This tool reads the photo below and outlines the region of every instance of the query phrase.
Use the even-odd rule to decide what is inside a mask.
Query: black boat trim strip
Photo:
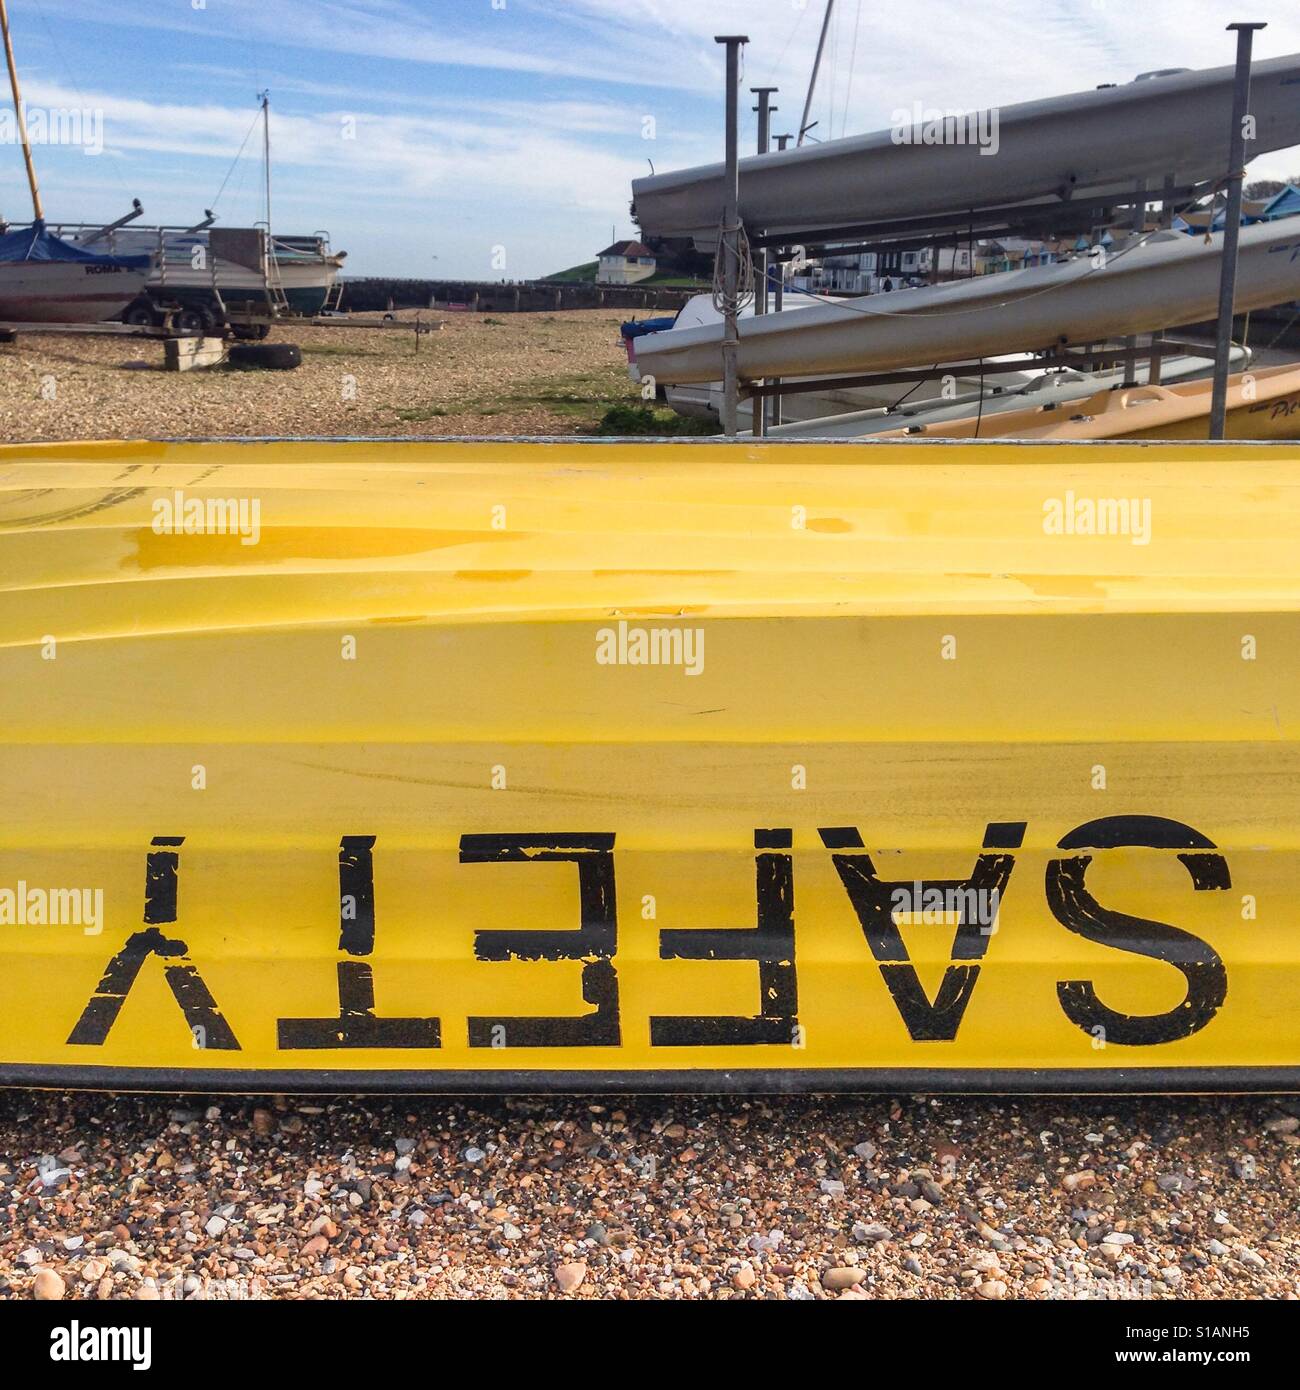
[[[0,1086],[42,1089],[199,1093],[450,1094],[511,1095],[570,1093],[719,1094],[750,1095],[844,1093],[1048,1094],[1111,1094],[1300,1092],[1300,1066],[1247,1067],[1023,1068],[668,1069],[589,1071],[532,1069],[506,1070],[247,1070],[0,1064]]]

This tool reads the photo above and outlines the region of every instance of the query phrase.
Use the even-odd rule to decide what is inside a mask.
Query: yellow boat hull
[[[800,445],[217,442],[4,447],[0,467],[0,1082],[189,1089],[376,1089],[1277,1088],[1300,1080],[1300,450],[1283,446]]]
[[[1015,439],[1030,442],[1067,442],[1119,440],[1208,440],[1213,382],[1199,379],[1169,386],[1112,387],[1080,401],[985,415],[977,413],[957,421],[946,421],[886,432],[875,438]],[[1224,435],[1227,440],[1260,441],[1300,439],[1300,367],[1284,365],[1233,374],[1228,379]]]

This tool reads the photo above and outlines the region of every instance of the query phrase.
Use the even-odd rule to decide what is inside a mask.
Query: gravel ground
[[[1288,1098],[824,1099],[542,1098],[487,1101],[126,1097],[0,1092],[0,1298],[676,1298],[1295,1299],[1300,1288],[1300,1221],[1294,1165],[1300,1137],[1300,1102]]]
[[[565,435],[589,431],[614,402],[640,402],[628,375],[618,325],[627,315],[606,309],[546,314],[475,315],[422,313],[422,321],[443,326],[417,338],[412,311],[399,313],[397,326],[388,328],[284,326],[276,329],[271,341],[293,341],[302,347],[303,365],[291,373],[216,369],[179,374],[162,371],[163,346],[156,340],[112,336],[26,335],[0,347],[0,442],[74,439],[248,435]]]

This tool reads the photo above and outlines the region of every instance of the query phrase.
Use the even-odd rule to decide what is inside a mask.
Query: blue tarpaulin
[[[54,236],[46,230],[43,222],[0,235],[0,263],[17,262],[72,262],[88,264],[111,265],[134,270],[147,269],[152,259],[146,255],[121,256],[97,254]]]
[[[650,333],[665,331],[672,328],[676,321],[675,317],[668,316],[626,322],[621,325],[621,336],[626,339],[635,339]]]

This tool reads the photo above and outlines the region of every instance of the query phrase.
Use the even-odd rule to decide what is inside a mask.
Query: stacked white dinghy
[[[1224,234],[1202,238],[1161,231],[1138,240],[1116,253],[930,287],[825,303],[790,314],[771,314],[746,320],[740,325],[739,372],[746,379],[879,371],[987,358],[1006,353],[1098,342],[1211,319],[1216,314]],[[1235,307],[1240,313],[1300,298],[1300,223],[1285,221],[1241,230]],[[648,335],[636,346],[639,369],[663,384],[707,382],[717,378],[723,329],[718,325]]]
[[[917,219],[956,212],[1110,200],[1143,184],[1155,192],[1170,175],[1183,187],[1221,178],[1228,166],[1234,68],[1229,67],[1158,74],[1120,85],[986,110],[943,122],[939,132],[928,130],[925,112],[914,113],[891,129],[746,159],[740,163],[740,216],[748,229],[800,238],[801,231]],[[724,166],[714,163],[633,181],[634,212],[643,234],[656,237],[694,237],[703,247],[715,245],[724,196]],[[1300,54],[1253,64],[1251,90],[1252,156],[1300,144]]]

